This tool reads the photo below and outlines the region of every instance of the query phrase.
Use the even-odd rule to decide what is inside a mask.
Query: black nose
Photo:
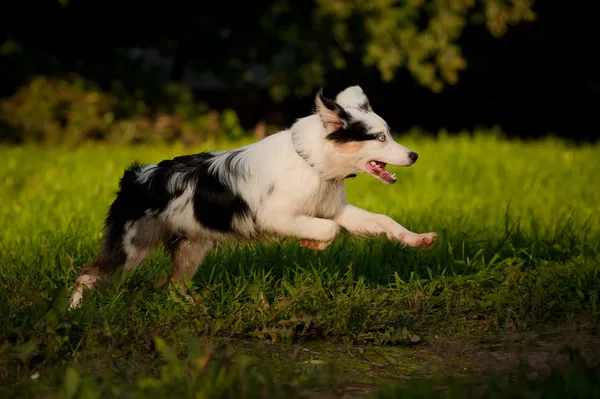
[[[418,158],[418,154],[415,152],[410,152],[409,154],[409,158],[411,159],[414,164]]]

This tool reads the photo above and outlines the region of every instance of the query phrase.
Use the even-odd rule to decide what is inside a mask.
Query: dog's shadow
[[[225,272],[229,278],[266,275],[275,278],[294,278],[297,274],[315,273],[343,275],[350,272],[356,277],[361,276],[368,282],[379,285],[387,285],[397,276],[404,280],[416,277],[430,279],[440,275],[464,275],[495,267],[501,268],[511,264],[522,268],[535,267],[538,262],[564,262],[593,249],[588,244],[574,240],[573,236],[546,238],[526,234],[519,231],[507,230],[504,235],[490,236],[460,233],[451,235],[445,230],[439,232],[437,241],[432,249],[419,249],[407,248],[398,243],[391,242],[385,238],[369,239],[341,236],[325,251],[314,251],[301,247],[298,240],[287,239],[277,243],[240,244],[215,250],[209,254],[194,279],[195,283],[205,284],[216,283]]]

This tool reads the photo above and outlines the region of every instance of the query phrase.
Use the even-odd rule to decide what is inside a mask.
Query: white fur
[[[350,86],[339,93],[336,97],[336,102],[343,107],[350,108],[364,107],[370,110],[372,110],[370,106],[369,101],[367,97],[360,86]]]
[[[145,165],[147,166],[143,166],[137,177],[137,182],[142,183],[144,183],[151,179],[152,175],[156,169],[158,165]]]

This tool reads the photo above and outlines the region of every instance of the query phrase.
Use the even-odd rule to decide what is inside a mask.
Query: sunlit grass
[[[132,276],[116,275],[112,286],[99,289],[76,312],[66,313],[66,295],[71,288],[78,269],[97,254],[103,220],[114,195],[123,169],[134,160],[151,163],[200,150],[232,147],[241,143],[187,149],[180,147],[121,147],[98,145],[75,149],[0,148],[4,166],[0,172],[0,322],[5,351],[20,353],[18,371],[12,358],[0,363],[0,381],[23,383],[34,370],[46,371],[48,385],[61,380],[67,365],[76,360],[82,374],[99,373],[101,352],[128,359],[126,374],[152,375],[157,361],[152,337],[172,338],[172,334],[185,327],[196,335],[280,342],[316,341],[391,345],[426,340],[432,335],[495,330],[510,320],[520,330],[578,319],[597,320],[600,283],[600,217],[600,146],[572,147],[555,140],[532,142],[507,141],[491,135],[479,134],[474,137],[402,138],[398,141],[419,153],[419,160],[412,168],[391,168],[399,177],[397,185],[388,186],[367,175],[347,180],[348,201],[369,210],[388,214],[414,232],[438,231],[439,241],[431,251],[405,249],[388,241],[341,238],[326,252],[313,252],[300,248],[294,239],[271,245],[245,245],[215,250],[195,277],[194,306],[181,306],[153,283],[168,270],[167,256],[156,252]],[[30,353],[21,344],[37,348]]]

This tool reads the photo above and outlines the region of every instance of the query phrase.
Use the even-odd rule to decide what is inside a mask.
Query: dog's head
[[[324,97],[322,88],[316,95],[316,112],[322,121],[326,134],[325,139],[332,144],[335,151],[333,156],[342,158],[347,172],[354,173],[368,173],[389,184],[396,183],[396,176],[385,169],[386,165],[401,166],[410,166],[417,160],[418,156],[415,152],[395,142],[391,135],[389,127],[385,121],[372,110],[367,97],[359,86],[351,86],[340,92],[334,100]]]

